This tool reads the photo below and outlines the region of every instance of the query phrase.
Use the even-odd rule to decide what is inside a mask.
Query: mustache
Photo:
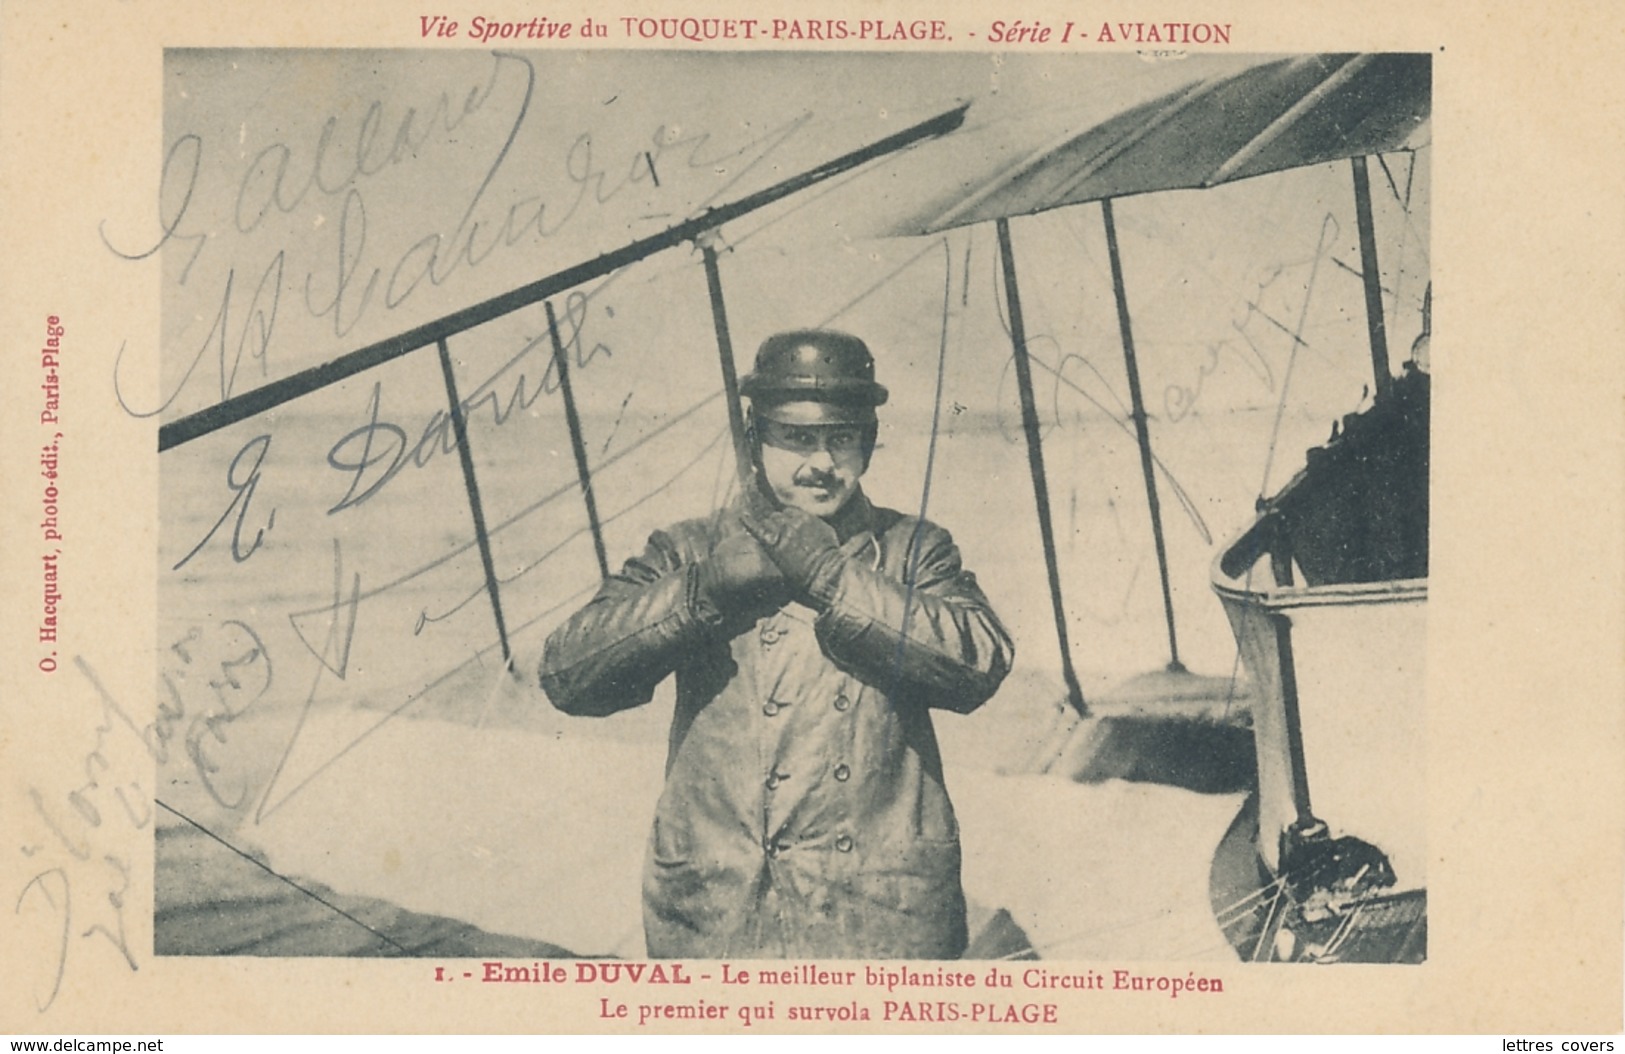
[[[840,483],[840,478],[837,473],[816,468],[804,467],[796,472],[792,480],[797,486],[816,487],[830,487]]]

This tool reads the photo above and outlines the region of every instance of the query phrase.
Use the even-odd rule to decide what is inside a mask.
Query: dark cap
[[[754,370],[741,380],[740,392],[751,399],[753,411],[760,416],[790,424],[841,424],[874,422],[874,408],[887,400],[888,390],[874,380],[874,359],[864,342],[855,336],[831,330],[800,330],[772,335],[759,347]]]

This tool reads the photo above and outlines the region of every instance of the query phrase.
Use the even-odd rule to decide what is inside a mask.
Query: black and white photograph
[[[1623,221],[1616,108],[1573,13],[1469,24],[1413,4],[1329,5],[1315,18],[1249,2],[1230,10],[816,2],[799,9],[320,5],[247,13],[175,0],[20,2],[0,11],[0,224],[16,256],[4,272],[6,536],[0,550],[0,817],[12,843],[0,856],[0,1028],[23,1035],[240,1033],[1189,1034],[1484,1033],[1605,1037],[1625,1008],[1624,692],[1625,458],[1609,239]]]
[[[174,715],[158,798],[155,941],[159,954],[811,959],[1208,960],[1417,963],[1426,958],[1425,673],[1428,528],[1430,55],[1091,56],[175,50],[166,55],[162,382],[159,550],[160,714]]]

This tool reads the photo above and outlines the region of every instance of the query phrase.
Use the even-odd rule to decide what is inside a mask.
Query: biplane
[[[890,387],[917,392],[883,430],[875,480],[952,525],[1017,634],[1022,666],[979,722],[944,730],[945,751],[991,760],[954,797],[989,803],[967,819],[967,887],[981,904],[978,957],[1220,956],[1320,962],[1423,958],[1421,608],[1426,593],[1427,381],[1421,358],[1391,369],[1387,334],[1426,327],[1426,170],[1431,61],[1425,54],[1252,57],[740,56],[707,68],[697,55],[626,58],[498,55],[378,138],[388,107],[339,103],[321,145],[348,122],[375,130],[348,173],[316,165],[305,182],[289,135],[232,167],[239,253],[222,261],[180,238],[166,250],[165,347],[219,347],[220,391],[179,397],[201,359],[179,354],[157,438],[163,484],[161,702],[195,733],[160,782],[172,822],[159,837],[159,949],[173,954],[638,954],[634,904],[639,807],[658,782],[658,715],[586,731],[512,689],[535,643],[674,507],[720,504],[737,485],[744,440],[735,359],[772,327],[826,323],[872,333]],[[653,137],[540,139],[541,83],[557,114],[695,100],[722,117],[707,133],[663,118]],[[215,842],[300,891],[298,923],[229,881],[208,893]],[[447,192],[417,171],[440,151],[473,192],[436,234],[414,226]],[[369,62],[409,84],[427,61],[366,54],[310,80],[367,86]],[[841,73],[832,115],[787,109],[797,83]],[[198,310],[182,287],[195,266],[227,271],[223,303]],[[1289,450],[1317,446],[1334,419],[1339,433],[1280,491],[1270,476]],[[209,113],[196,91],[168,117],[179,152]],[[1151,728],[1156,764],[1112,758],[1134,724]],[[1078,798],[1078,778],[1135,800],[1121,816]],[[775,69],[795,74],[758,98],[718,93]],[[229,925],[229,940],[206,917],[231,898],[263,905]],[[1061,871],[1077,886],[1070,898],[1035,895],[1032,874]],[[1147,879],[1177,837],[1188,865]],[[1090,878],[1106,860],[1139,861],[1133,876]],[[191,84],[221,56],[206,53],[176,75]],[[229,313],[245,327],[228,364]],[[999,837],[1037,847],[1017,862]],[[198,676],[203,652],[229,676]],[[283,350],[308,336],[308,363]],[[549,164],[554,186],[523,181]],[[573,62],[569,84],[541,75]]]

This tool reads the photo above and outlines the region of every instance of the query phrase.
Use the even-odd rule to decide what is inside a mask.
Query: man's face
[[[864,452],[865,427],[858,425],[791,425],[759,418],[755,423],[759,435],[764,476],[775,497],[784,505],[827,519],[840,510],[853,495],[866,468]]]

